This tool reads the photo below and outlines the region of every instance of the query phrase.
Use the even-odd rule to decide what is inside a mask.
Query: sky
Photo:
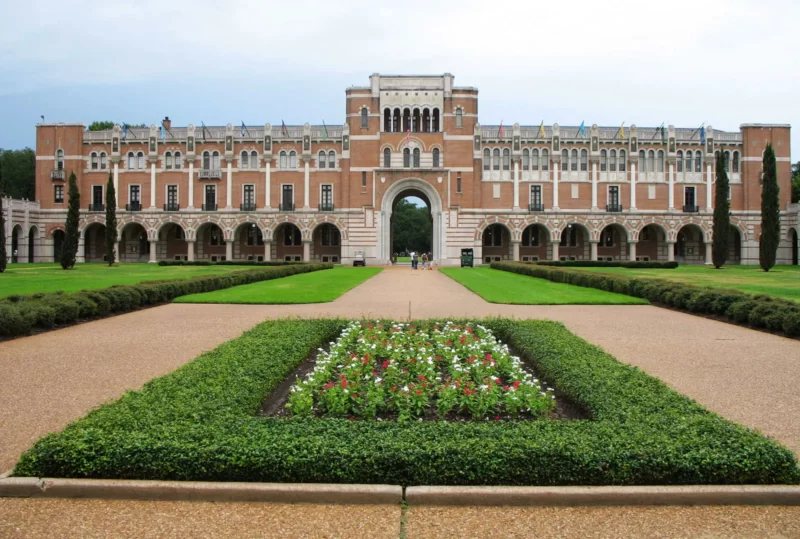
[[[476,86],[480,92],[479,121],[483,124],[578,124],[698,127],[704,123],[723,130],[737,130],[741,123],[800,124],[800,40],[797,36],[800,2],[789,0],[596,1],[544,2],[536,0],[495,2],[408,0],[402,2],[362,1],[183,1],[93,2],[0,0],[0,149],[34,146],[37,121],[90,123],[95,120],[155,124],[168,115],[175,125],[240,125],[326,123],[330,125],[344,123],[346,87],[368,85],[369,74],[454,74],[456,86]],[[792,141],[792,161],[800,156],[799,134]]]

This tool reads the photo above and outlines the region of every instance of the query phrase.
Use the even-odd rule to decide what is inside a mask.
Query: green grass
[[[493,269],[486,267],[474,268],[440,268],[441,272],[455,280],[491,303],[533,305],[588,304],[647,304],[647,300],[600,290],[575,286]]]
[[[397,257],[396,261],[399,263],[409,263],[411,262],[411,258],[410,256],[407,256],[403,257]]]
[[[752,294],[764,294],[800,302],[800,266],[776,266],[768,272],[762,271],[759,266],[725,266],[717,271],[713,266],[697,265],[684,265],[672,270],[612,268],[569,268],[573,270],[590,271],[597,273],[616,274],[628,276],[664,279],[694,285],[736,290]]]
[[[383,268],[369,267],[336,267],[331,270],[298,275],[272,281],[267,281],[204,293],[188,295],[175,299],[175,303],[222,303],[245,304],[288,304],[323,303],[332,301],[359,284],[380,272]]]
[[[72,270],[63,270],[59,264],[49,263],[10,264],[4,273],[0,274],[0,297],[46,292],[55,292],[62,291],[66,293],[105,288],[116,285],[132,285],[147,281],[185,278],[197,276],[221,274],[251,269],[247,266],[167,266],[163,267],[153,264],[124,263],[110,267],[101,263],[90,263],[78,264]]]

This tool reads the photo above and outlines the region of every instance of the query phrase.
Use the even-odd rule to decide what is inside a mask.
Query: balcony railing
[[[698,213],[700,208],[696,205],[684,205],[683,208],[683,212],[686,213]]]
[[[199,179],[221,179],[221,169],[199,169]]]
[[[66,171],[62,169],[55,169],[51,171],[51,180],[65,180],[66,176]]]
[[[282,211],[287,212],[291,212],[295,211],[295,204],[291,203],[292,204],[286,203],[281,203],[279,206],[279,210]]]
[[[529,204],[529,211],[532,212],[542,212],[544,211],[544,207],[543,203],[533,203]]]
[[[318,211],[323,212],[330,212],[334,211],[335,207],[333,203],[320,203],[318,206]]]
[[[217,211],[218,205],[216,204],[203,204],[201,210],[204,211]]]
[[[91,212],[101,212],[105,210],[105,205],[103,204],[89,204],[88,207],[88,211]]]
[[[622,212],[624,207],[620,204],[608,204],[606,207],[606,211],[609,212]]]
[[[141,211],[141,202],[131,202],[125,206],[126,211],[134,212],[137,211]]]
[[[163,205],[163,211],[167,211],[171,212],[180,210],[180,207],[178,203],[168,203]]]
[[[245,202],[240,205],[240,211],[242,211],[251,212],[256,210],[256,204],[253,202]]]

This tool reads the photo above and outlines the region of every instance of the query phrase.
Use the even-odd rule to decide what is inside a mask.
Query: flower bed
[[[422,324],[384,323],[377,322],[351,322],[327,353],[321,350],[314,369],[305,379],[293,385],[287,406],[295,416],[318,416],[364,418],[396,417],[400,421],[434,415],[440,419],[453,419],[466,414],[473,419],[530,418],[543,417],[554,409],[552,388],[543,388],[538,379],[524,369],[520,358],[512,355],[506,346],[497,341],[491,331],[479,324]]]

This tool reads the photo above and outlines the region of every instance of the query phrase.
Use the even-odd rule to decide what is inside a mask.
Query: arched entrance
[[[693,224],[689,224],[682,227],[677,234],[677,240],[674,247],[675,260],[680,264],[703,264],[705,261],[705,238],[703,230],[697,225]]]
[[[65,239],[65,233],[62,229],[57,229],[52,233],[53,239],[53,261],[57,263],[60,262],[61,256],[62,251]]]
[[[275,247],[275,261],[302,261],[304,248],[302,242],[302,234],[300,229],[294,223],[286,222],[276,227],[272,243]]]
[[[741,234],[739,229],[731,224],[729,231],[727,263],[735,265],[741,264]]]
[[[789,235],[792,247],[791,249],[792,257],[792,265],[798,265],[798,252],[800,248],[800,245],[798,245],[798,234],[796,229],[792,228],[789,233]]]
[[[430,211],[430,202],[424,194],[418,191],[411,190],[400,194],[395,199],[390,220],[390,233],[392,253],[392,257],[399,256],[408,256],[412,252],[418,253],[421,259],[422,253],[432,253],[432,219]]]
[[[123,228],[120,234],[117,258],[120,262],[136,263],[139,262],[144,263],[149,261],[150,249],[147,232],[141,224],[137,223],[128,223]]]
[[[22,238],[22,227],[19,225],[17,225],[12,228],[11,241],[10,257],[11,263],[15,263],[19,262],[21,254],[20,251],[20,246]]]
[[[416,197],[423,201],[429,209],[432,223],[431,230],[431,250],[434,262],[439,266],[446,255],[446,241],[444,237],[444,230],[441,198],[435,188],[425,181],[414,178],[409,178],[398,181],[389,187],[383,197],[381,205],[380,219],[378,225],[378,251],[375,256],[381,264],[389,264],[393,254],[392,229],[392,217],[394,209],[401,199],[411,196]]]
[[[158,230],[157,240],[158,258],[168,260],[188,260],[188,244],[186,241],[184,229],[178,223],[166,223]]]
[[[31,263],[38,261],[40,257],[39,250],[39,230],[36,226],[32,226],[29,230],[28,238],[28,242],[27,261]]]
[[[549,260],[548,248],[550,243],[550,234],[547,228],[541,224],[531,224],[523,230],[520,248],[520,261],[527,261]]]
[[[256,223],[246,222],[239,225],[234,233],[233,260],[263,261],[265,254],[264,240],[263,233]]]
[[[639,238],[637,246],[637,259],[644,261],[667,261],[669,253],[666,250],[668,246],[666,242],[667,238],[666,230],[659,225],[655,224],[647,224],[639,233]]]
[[[487,264],[495,261],[510,260],[514,257],[511,247],[511,241],[512,235],[510,230],[504,225],[500,223],[494,223],[486,227],[482,234],[482,250],[483,262]]]
[[[91,223],[85,228],[83,233],[84,241],[84,262],[104,262],[106,255],[106,247],[105,243],[106,235],[106,228],[104,224],[98,223]]]
[[[341,262],[341,232],[333,223],[322,223],[315,228],[313,232],[313,238],[311,258],[314,261],[337,263]]]
[[[198,260],[208,260],[214,262],[226,260],[226,246],[223,231],[217,224],[209,222],[200,226],[196,234],[196,256]]]
[[[581,260],[588,259],[592,256],[589,247],[590,231],[581,223],[573,222],[568,224],[562,231],[558,249],[558,260]],[[550,256],[552,257],[552,247]]]

